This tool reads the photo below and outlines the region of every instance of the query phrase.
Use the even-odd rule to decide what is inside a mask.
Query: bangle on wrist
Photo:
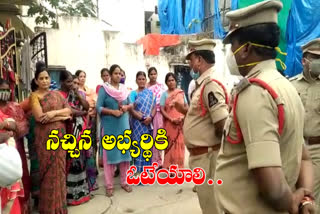
[[[9,129],[10,128],[10,124],[9,124],[8,120],[4,120],[5,123],[3,127],[5,129]]]
[[[305,206],[309,204],[314,205],[314,202],[312,201],[304,201],[304,202],[300,204],[300,209],[301,209]]]
[[[314,205],[314,200],[309,196],[305,196],[300,203],[299,209],[300,207],[300,209],[304,207],[303,206],[307,205],[308,204]]]

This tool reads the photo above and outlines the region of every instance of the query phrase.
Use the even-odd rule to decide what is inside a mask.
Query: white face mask
[[[231,75],[240,76],[241,76],[236,60],[235,56],[231,49],[231,45],[230,48],[227,49],[226,59],[227,65],[229,69]]]
[[[318,77],[319,79],[320,75],[320,59],[316,59],[312,60],[312,61],[306,58],[307,62],[308,60],[309,66],[309,70],[310,74],[314,77]]]

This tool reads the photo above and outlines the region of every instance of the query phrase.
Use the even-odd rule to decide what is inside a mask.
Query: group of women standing
[[[0,139],[5,142],[13,136],[23,163],[23,176],[21,180],[11,187],[1,189],[2,208],[9,209],[9,213],[31,213],[29,194],[34,199],[35,205],[41,214],[62,214],[67,212],[67,205],[78,205],[88,201],[93,197],[90,193],[98,188],[96,181],[98,173],[96,159],[96,154],[104,170],[106,194],[110,197],[114,194],[114,175],[116,166],[120,171],[120,180],[121,188],[128,193],[133,190],[126,182],[126,173],[132,163],[136,166],[138,173],[143,172],[143,166],[151,165],[156,161],[160,167],[168,168],[172,164],[176,164],[180,167],[184,167],[184,147],[182,129],[184,116],[175,109],[175,102],[183,102],[187,105],[186,99],[182,90],[178,89],[175,74],[168,73],[165,80],[168,90],[161,84],[157,82],[157,70],[153,67],[148,70],[149,84],[146,73],[141,71],[136,74],[137,90],[131,90],[124,85],[125,79],[124,71],[118,65],[114,65],[109,69],[104,69],[100,72],[104,83],[96,87],[96,92],[85,86],[86,72],[79,70],[74,76],[68,71],[61,72],[60,77],[61,88],[57,90],[50,90],[51,79],[44,63],[38,63],[36,68],[35,77],[31,84],[32,92],[29,98],[19,104],[9,102],[9,96],[1,96],[10,90],[7,82],[0,78]],[[142,134],[150,134],[155,138],[160,127],[166,129],[169,145],[165,151],[163,159],[160,151],[152,147],[152,160],[146,161],[141,154],[133,160],[128,150],[124,155],[117,148],[110,151],[102,149],[101,142],[104,135],[121,135],[128,129],[132,130],[131,139],[139,142]],[[86,128],[91,130],[92,147],[88,150],[80,151],[80,158],[73,158],[59,146],[58,150],[52,151],[46,149],[46,143],[52,130],[58,130],[58,135],[61,139],[65,134],[73,134],[78,141]],[[29,173],[23,140],[27,136],[29,156],[31,165]],[[12,118],[12,122],[6,122],[6,125],[1,125],[6,118]],[[100,142],[98,152],[98,146],[96,142]]]
[[[10,130],[16,138],[15,141],[23,163],[23,174],[22,181],[9,188],[1,188],[2,209],[11,214],[30,213],[30,205],[29,196],[31,192],[35,207],[40,213],[57,214],[67,213],[67,205],[78,205],[89,201],[92,197],[90,193],[98,188],[96,181],[97,176],[96,157],[97,147],[96,134],[92,132],[92,147],[86,151],[81,151],[80,158],[71,158],[68,153],[60,147],[54,151],[48,151],[46,148],[46,143],[52,130],[58,130],[58,135],[61,139],[64,134],[73,134],[78,141],[81,135],[86,129],[93,130],[95,125],[95,97],[83,85],[85,81],[85,74],[82,70],[73,75],[67,71],[61,72],[60,79],[61,86],[60,90],[50,90],[50,77],[44,64],[40,62],[36,67],[35,77],[31,84],[32,88],[32,92],[29,98],[19,104],[12,103],[7,100],[0,100],[0,114],[13,119],[15,123],[14,130]],[[26,135],[29,147],[30,169],[30,174],[28,169],[23,140]],[[0,79],[0,94],[2,90],[9,90],[9,86],[6,81]]]
[[[131,140],[139,142],[143,134],[150,134],[155,138],[157,134],[157,130],[161,128],[166,129],[168,138],[169,146],[165,151],[163,161],[159,150],[152,148],[153,155],[151,160],[147,161],[143,158],[142,153],[132,161],[128,150],[124,154],[120,151],[116,149],[109,151],[102,149],[106,189],[106,194],[110,197],[114,194],[113,179],[114,169],[118,164],[120,168],[120,182],[123,189],[128,192],[132,191],[131,187],[126,184],[126,173],[130,166],[130,162],[137,167],[137,173],[141,173],[144,166],[148,166],[155,162],[161,167],[169,168],[170,165],[177,164],[180,168],[184,166],[184,146],[182,128],[184,116],[175,109],[175,102],[183,102],[187,107],[187,101],[183,91],[177,88],[177,81],[175,76],[172,72],[166,75],[166,84],[169,90],[165,90],[164,86],[157,82],[157,70],[153,67],[148,70],[148,76],[150,81],[147,85],[147,77],[146,73],[141,71],[137,72],[136,77],[137,89],[130,92],[124,84],[120,83],[121,79],[121,68],[117,65],[112,65],[109,71],[110,82],[102,84],[99,88],[98,97],[96,108],[101,118],[101,138],[105,135],[122,135],[126,129],[132,129]]]

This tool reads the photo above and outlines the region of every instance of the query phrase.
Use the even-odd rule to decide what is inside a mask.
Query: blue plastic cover
[[[231,10],[235,10],[238,9],[238,1],[240,0],[231,0]]]
[[[301,62],[302,55],[301,46],[314,39],[320,37],[320,0],[303,0],[305,1],[297,0],[292,0],[291,10],[288,19],[286,36],[287,44],[287,53],[286,64],[287,68],[285,74],[290,77],[294,76],[302,72],[303,68]]]
[[[158,11],[160,22],[161,30],[161,34],[185,34],[185,29],[183,23],[183,21],[182,0],[158,0]]]
[[[185,25],[186,33],[190,34],[203,32],[202,31],[201,25],[204,18],[204,9],[203,0],[186,0],[185,17],[184,21]]]
[[[220,15],[219,0],[214,0],[214,38],[223,39],[226,35],[227,34],[224,29],[222,25],[222,24],[221,20]]]

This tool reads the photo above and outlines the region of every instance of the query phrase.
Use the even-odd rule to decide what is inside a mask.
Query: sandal
[[[94,194],[93,194],[88,195],[90,196],[90,200],[96,197],[95,196]]]
[[[196,186],[194,186],[192,190],[192,191],[196,193],[197,191]]]
[[[132,188],[127,184],[120,187],[125,190],[125,191],[129,193],[132,192]]]
[[[101,168],[105,167],[103,166],[103,162],[100,158],[98,162],[100,163],[98,164],[100,168]]]
[[[106,189],[106,193],[107,197],[112,197],[113,195],[114,189],[112,188],[108,189]]]

